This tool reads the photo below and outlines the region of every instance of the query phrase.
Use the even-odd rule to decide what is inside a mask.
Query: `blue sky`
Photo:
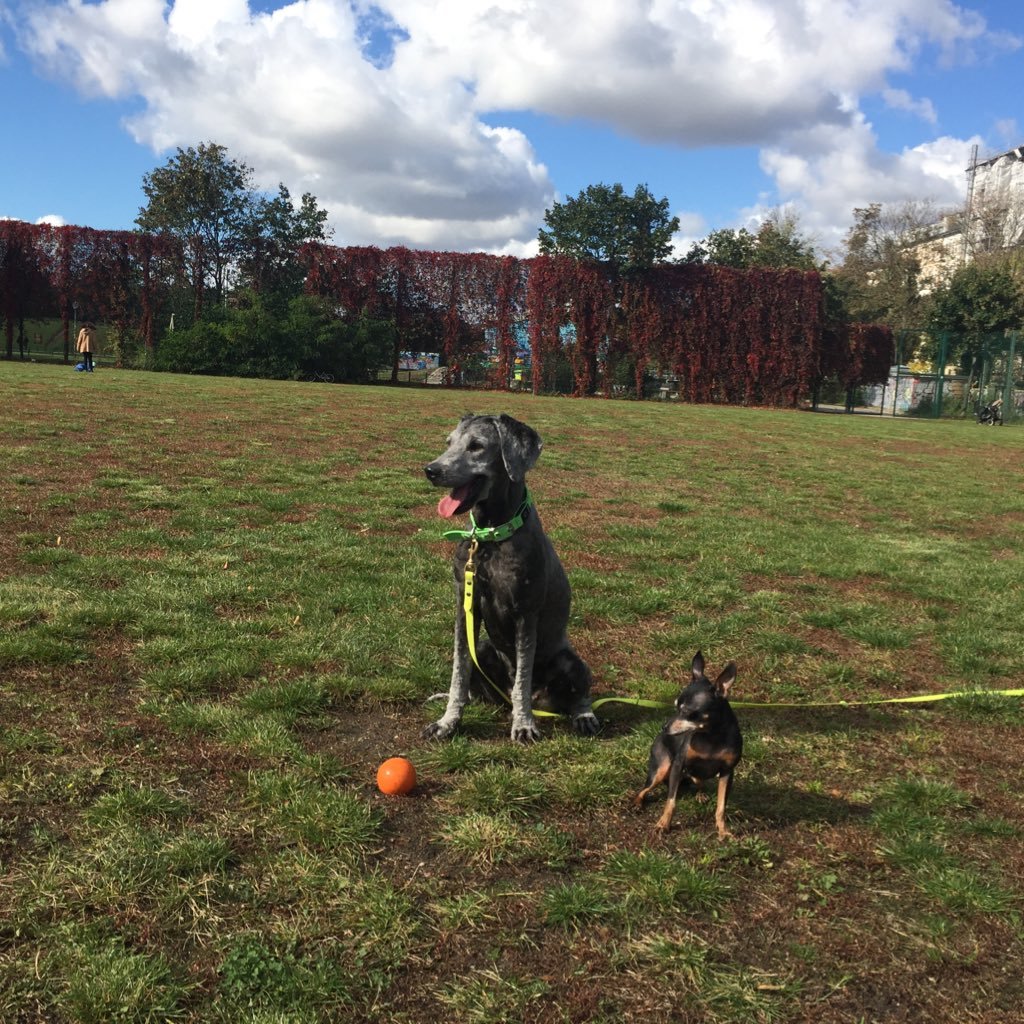
[[[752,224],[784,204],[826,251],[839,243],[856,205],[924,198],[946,208],[961,200],[971,145],[987,156],[1024,143],[1024,4],[1005,0],[954,5],[946,0],[643,0],[381,0],[294,0],[290,3],[231,0],[0,0],[0,81],[5,150],[0,166],[0,216],[130,229],[142,203],[141,178],[182,147],[213,140],[253,167],[261,186],[312,192],[330,212],[335,243],[532,253],[545,208],[595,182],[647,183],[682,219],[678,248],[716,228]]]

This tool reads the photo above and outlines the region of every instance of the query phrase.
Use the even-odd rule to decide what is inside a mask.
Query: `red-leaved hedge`
[[[879,325],[834,325],[825,322],[822,280],[817,272],[737,269],[706,265],[660,265],[645,273],[618,278],[608,267],[555,255],[520,259],[506,256],[308,244],[298,254],[307,271],[306,290],[333,300],[344,315],[389,319],[396,324],[393,377],[402,351],[438,351],[455,381],[470,367],[492,387],[510,387],[517,348],[528,337],[534,391],[551,389],[558,370],[567,366],[574,394],[614,393],[626,387],[640,396],[652,374],[662,377],[688,401],[792,406],[809,395],[820,378],[834,375],[846,387],[885,381],[892,358],[892,331]],[[76,302],[78,320],[101,319],[152,348],[157,339],[155,321],[172,288],[183,286],[185,251],[168,236],[0,221],[0,315],[4,316],[7,358],[12,358],[15,326],[25,317],[60,317],[66,344]]]

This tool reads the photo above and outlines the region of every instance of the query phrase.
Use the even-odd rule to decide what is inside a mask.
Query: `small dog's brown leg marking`
[[[665,758],[659,765],[655,775],[643,789],[637,793],[632,802],[634,807],[640,807],[651,792],[666,779],[671,768],[671,759]]]
[[[676,800],[673,798],[669,798],[666,803],[662,814],[655,826],[658,831],[667,831],[670,827],[674,812]]]
[[[716,817],[716,823],[719,839],[731,838],[732,834],[725,825],[725,817],[726,802],[731,786],[731,775],[719,776],[717,794]]]

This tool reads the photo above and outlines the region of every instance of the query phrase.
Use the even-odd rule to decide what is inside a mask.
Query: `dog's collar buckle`
[[[444,540],[469,540],[475,543],[500,542],[508,539],[523,525],[533,504],[532,496],[527,489],[523,501],[516,513],[508,522],[496,527],[479,527],[476,523],[471,511],[470,516],[471,529],[467,530],[447,530],[442,535]]]

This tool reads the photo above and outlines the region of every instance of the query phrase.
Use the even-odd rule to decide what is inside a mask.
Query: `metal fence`
[[[14,333],[13,356],[15,360],[38,362],[65,362],[65,346],[62,322],[58,319],[38,320],[26,320],[20,323]],[[96,322],[98,352],[93,356],[96,364],[114,364],[117,356],[108,330],[102,322]],[[69,326],[69,337],[67,349],[67,363],[74,364],[80,361],[75,347],[78,328],[82,325],[76,318]]]
[[[927,418],[978,418],[984,409],[998,402],[999,422],[1024,422],[1024,330],[974,336],[912,328],[895,331],[895,362],[885,383],[864,387],[845,396],[846,411]],[[42,362],[63,362],[65,356],[63,330],[60,320],[26,320],[21,324],[14,347],[13,358]],[[446,369],[401,368],[398,377],[402,383],[446,384]],[[94,359],[99,366],[117,364],[116,341],[104,324],[98,323],[99,354]],[[674,380],[651,377],[644,397],[677,398]],[[821,408],[840,411],[844,401],[841,390],[821,398]],[[76,323],[70,325],[68,361],[73,364],[79,360],[74,348]],[[380,379],[392,379],[390,368],[380,373]],[[529,378],[529,368],[523,369],[525,386]]]
[[[905,329],[895,333],[896,361],[886,383],[861,389],[860,409],[881,414],[929,417],[979,417],[983,410],[997,402],[1002,421],[1024,420],[1024,334],[1016,332],[970,336],[919,329]]]

